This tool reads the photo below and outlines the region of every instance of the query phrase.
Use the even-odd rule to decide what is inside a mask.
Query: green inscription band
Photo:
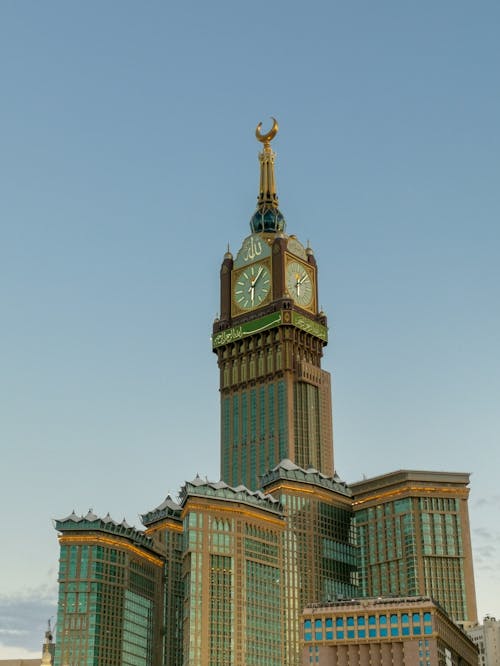
[[[247,336],[269,329],[288,322],[284,321],[284,311],[273,313],[252,321],[244,323],[218,333],[212,337],[212,345],[214,349],[226,344],[242,339]],[[312,321],[308,318],[293,311],[292,312],[291,324],[313,335],[326,342],[328,337],[326,327],[318,323]],[[286,318],[289,318],[290,312],[286,312]]]
[[[292,311],[292,324],[301,329],[317,337],[326,342],[328,341],[328,331],[326,327],[318,323],[311,320],[305,316],[301,315],[294,311]]]

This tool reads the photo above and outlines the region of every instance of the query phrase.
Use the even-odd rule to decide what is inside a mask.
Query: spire
[[[48,623],[48,627],[45,633],[45,639],[43,647],[43,651],[41,663],[41,666],[52,666],[52,652],[51,648],[53,648],[53,635],[51,627],[51,622],[49,618]]]
[[[52,657],[50,651],[50,650],[48,643],[44,644],[43,653],[41,662],[41,666],[43,666],[48,665],[46,666],[52,665]]]
[[[272,117],[273,125],[270,131],[265,134],[261,134],[262,123],[259,123],[255,132],[257,140],[263,144],[263,151],[259,154],[260,170],[260,185],[257,203],[257,209],[250,222],[250,226],[253,233],[264,232],[274,232],[283,231],[285,226],[285,221],[283,216],[278,207],[278,200],[274,170],[275,154],[271,147],[271,142],[276,135],[279,128],[276,119]]]

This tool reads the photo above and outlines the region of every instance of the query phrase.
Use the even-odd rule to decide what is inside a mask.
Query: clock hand
[[[253,305],[254,301],[254,296],[255,290],[254,286],[255,282],[253,282],[248,290],[249,294],[250,292],[250,297],[252,305]]]
[[[259,269],[259,270],[253,281],[252,286],[254,286],[261,274],[263,270],[263,269],[262,265]]]

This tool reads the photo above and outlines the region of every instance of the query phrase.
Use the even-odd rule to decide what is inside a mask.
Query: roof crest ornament
[[[260,171],[260,182],[259,193],[257,201],[257,209],[251,219],[250,224],[252,233],[273,232],[282,232],[285,227],[285,221],[283,216],[278,207],[279,203],[277,193],[274,169],[275,154],[271,148],[271,142],[277,134],[279,128],[277,120],[271,116],[273,123],[271,129],[265,134],[261,133],[262,121],[258,124],[255,131],[255,135],[258,141],[263,144],[263,151],[259,153]]]
[[[270,118],[273,120],[273,125],[270,131],[263,135],[261,134],[262,122],[259,122],[255,131],[255,133],[257,140],[263,143],[266,149],[266,145],[270,148],[270,143],[274,138],[278,132],[279,126],[277,120],[273,117]]]

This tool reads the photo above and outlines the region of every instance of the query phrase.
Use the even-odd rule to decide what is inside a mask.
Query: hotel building
[[[234,255],[227,249],[220,270],[220,315],[213,324],[212,349],[218,358],[221,419],[220,481],[212,482],[198,478],[184,484],[176,501],[169,496],[157,508],[142,514],[143,532],[91,513],[55,521],[61,547],[56,666],[283,666],[299,666],[302,652],[301,619],[305,605],[375,594],[435,594],[445,609],[460,622],[476,622],[467,508],[468,475],[399,472],[348,486],[336,473],[334,465],[330,375],[320,365],[328,339],[327,318],[318,305],[318,268],[312,247],[286,232],[285,218],[279,210],[274,171],[275,155],[270,145],[278,130],[277,121],[266,135],[257,128],[256,135],[261,144],[259,193],[249,232]]]

